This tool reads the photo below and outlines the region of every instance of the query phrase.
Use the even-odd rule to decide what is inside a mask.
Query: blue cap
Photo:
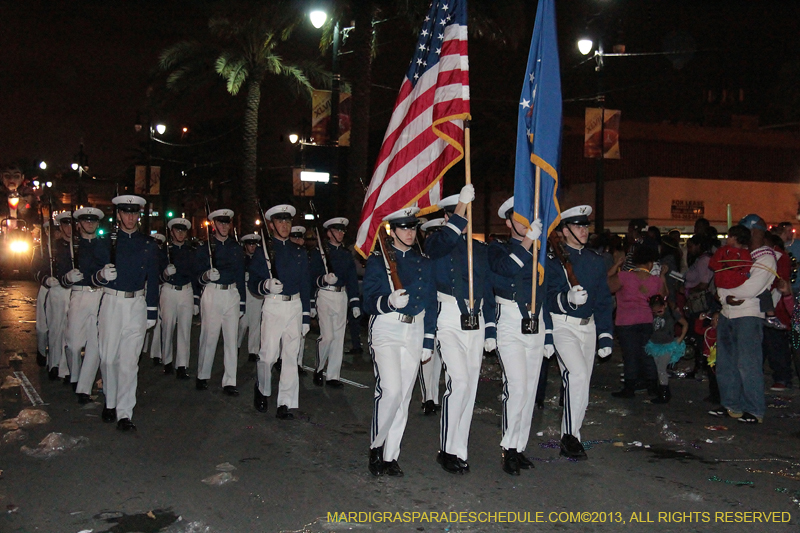
[[[759,215],[755,214],[748,214],[740,220],[739,224],[749,229],[758,229],[765,232],[767,231],[766,223]]]

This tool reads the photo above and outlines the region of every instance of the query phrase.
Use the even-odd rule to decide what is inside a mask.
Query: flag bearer
[[[192,226],[190,221],[184,218],[173,218],[167,224],[170,241],[168,252],[169,262],[163,269],[161,275],[162,285],[160,299],[162,353],[165,374],[172,374],[174,369],[177,379],[188,380],[190,338],[193,314],[199,313],[199,308],[195,311],[192,282],[199,275],[195,266],[196,248],[187,241],[187,232]],[[173,348],[173,338],[176,342]]]
[[[263,296],[255,294],[246,288],[246,307],[245,314],[239,319],[237,347],[239,347],[246,338],[249,357],[249,361],[254,362],[258,361],[258,355],[260,348],[261,322],[261,314],[263,302]],[[242,236],[241,241],[245,255],[245,276],[246,282],[249,278],[249,274],[247,270],[253,257],[257,253],[264,253],[260,250],[261,236],[255,233]]]

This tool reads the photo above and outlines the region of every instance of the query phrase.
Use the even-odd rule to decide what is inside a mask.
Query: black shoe
[[[255,362],[259,361],[259,358],[258,354],[252,353],[250,353],[248,357],[248,361],[251,362]]]
[[[424,412],[424,415],[428,416],[429,415],[435,414],[436,410],[433,400],[427,400],[422,404],[422,408]]]
[[[442,467],[446,472],[454,474],[462,474],[464,473],[458,461],[457,456],[447,453],[443,451],[439,451],[437,455],[437,461]]]
[[[560,455],[571,459],[584,460],[588,458],[584,448],[580,441],[574,436],[566,433],[561,440],[561,446]]]
[[[521,452],[517,452],[517,458],[520,469],[534,469],[534,463],[530,460]]]
[[[116,421],[116,408],[110,408],[104,407],[101,417],[103,422],[107,422],[108,423]]]
[[[363,348],[360,347],[356,348],[352,348],[345,353],[352,355],[356,355],[363,354],[364,352]]]
[[[152,358],[152,362],[153,366],[160,366],[162,363],[162,359],[160,358]]]
[[[76,392],[78,384],[77,382],[71,382],[71,387],[72,385],[73,392]]]
[[[38,365],[42,367],[45,367],[47,363],[47,359],[45,355],[44,355],[39,352],[37,352],[36,360]]]
[[[282,405],[277,408],[276,414],[276,418],[283,420],[293,420],[294,418],[293,414],[289,412],[287,405]]]
[[[647,391],[650,396],[657,396],[659,393],[659,386],[657,381],[653,382],[652,381],[648,381],[646,385],[647,385]]]
[[[327,387],[336,388],[341,388],[343,387],[343,383],[339,380],[328,380],[326,381],[326,385]]]
[[[651,403],[656,404],[665,404],[669,402],[671,398],[671,393],[668,385],[659,385],[658,389],[658,393],[656,397],[651,399]]]
[[[174,370],[173,363],[168,363],[164,365],[163,373],[166,375],[170,375],[174,373]]]
[[[369,457],[369,461],[368,466],[370,473],[374,476],[382,476],[384,473],[384,464],[382,456],[383,452],[383,446],[376,448],[370,448]]]
[[[263,413],[267,412],[268,408],[268,397],[260,393],[257,381],[254,388],[254,406],[257,411]]]
[[[89,394],[81,393],[77,393],[77,395],[78,403],[84,405],[92,402],[93,401],[90,395]]]
[[[176,370],[176,378],[180,380],[189,380],[190,378],[186,367],[178,367]]]
[[[303,367],[302,365],[298,365],[298,375],[306,375],[307,373],[307,372]]]
[[[67,375],[63,377],[62,382],[65,385],[70,385],[71,383],[71,376],[69,375]]]
[[[397,459],[389,462],[384,462],[384,472],[389,476],[399,477],[403,477],[404,473],[398,464]]]
[[[544,402],[536,402],[535,405],[536,409],[539,410],[543,410],[544,408]]]
[[[237,387],[236,386],[232,386],[228,385],[230,386],[225,386],[223,387],[223,391],[226,395],[231,396],[237,396],[239,395],[239,391]]]
[[[201,379],[197,378],[196,381],[196,390],[207,390],[208,388],[208,380],[206,379]]]
[[[136,431],[137,429],[136,427],[129,418],[121,418],[117,423],[117,429],[125,432],[130,431]]]
[[[612,392],[612,396],[616,398],[631,398],[635,397],[635,392],[636,388],[634,382],[626,380],[623,387],[620,391]]]
[[[470,472],[470,468],[468,463],[460,458],[456,457],[458,463],[463,472],[464,473],[468,473]]]
[[[280,373],[282,369],[282,360],[280,359],[278,359],[273,366],[273,371]]]
[[[314,372],[313,381],[314,385],[319,386],[323,386],[324,382],[323,379],[323,375],[321,371],[316,371]]]
[[[59,379],[58,373],[59,371],[58,367],[51,367],[48,374],[50,380],[54,381]]]
[[[516,449],[509,449],[503,451],[503,456],[502,467],[505,472],[511,475],[520,475],[520,467],[519,463],[518,456]]]

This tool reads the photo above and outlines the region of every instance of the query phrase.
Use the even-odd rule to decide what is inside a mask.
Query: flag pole
[[[472,220],[472,202],[469,202],[466,207],[467,223],[467,243],[468,265],[469,314],[472,315],[474,311],[474,281],[473,258],[473,248],[472,235],[473,231]],[[471,177],[470,120],[464,120],[465,140],[465,184],[471,184]]]
[[[535,313],[538,279],[538,267],[539,245],[541,241],[541,234],[538,240],[534,240],[532,250],[533,255],[532,290],[532,298],[530,311],[532,319],[535,315]],[[534,201],[534,220],[539,218],[541,178],[541,170],[539,166],[535,166],[535,178]],[[543,227],[542,232],[546,231]]]

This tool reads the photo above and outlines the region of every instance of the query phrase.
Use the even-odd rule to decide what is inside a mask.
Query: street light
[[[320,29],[323,26],[327,19],[327,15],[324,11],[318,10],[313,10],[309,15],[312,24],[316,29]]]
[[[46,170],[47,168],[47,164],[45,161],[41,161],[39,165],[39,168],[43,170]]]
[[[159,133],[158,134],[162,135],[164,134],[166,130],[166,126],[163,124],[159,124],[155,126],[155,130]]]
[[[76,171],[80,168],[78,164],[79,163],[72,163],[71,166],[72,170]]]
[[[578,41],[578,46],[579,50],[582,55],[588,55],[592,51],[593,45],[593,41],[587,38],[583,38]]]
[[[299,138],[299,136],[298,135],[293,133],[289,135],[289,139],[292,144],[296,144],[298,142]]]

